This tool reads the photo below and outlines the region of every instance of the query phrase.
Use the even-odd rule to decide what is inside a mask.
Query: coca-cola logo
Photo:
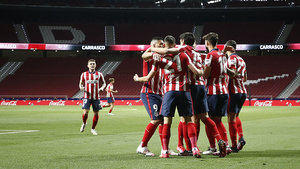
[[[272,106],[272,101],[256,101],[254,104],[254,106]]]
[[[49,104],[49,106],[65,106],[65,101],[51,101]]]
[[[14,106],[18,105],[17,104],[17,101],[6,101],[8,102],[4,101],[0,103],[2,104],[0,105]]]

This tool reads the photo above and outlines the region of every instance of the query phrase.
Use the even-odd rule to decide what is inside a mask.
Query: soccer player
[[[109,78],[109,83],[106,88],[107,96],[106,94],[108,105],[110,108],[108,115],[113,115],[115,114],[111,113],[114,107],[114,104],[115,100],[113,94],[113,93],[117,93],[118,92],[117,90],[113,90],[114,86],[113,88],[113,85],[115,81],[115,79],[113,78]]]
[[[197,139],[199,135],[200,129],[200,119],[206,126],[208,136],[210,133],[218,140],[219,146],[220,151],[227,151],[224,147],[224,143],[213,120],[209,118],[207,113],[208,111],[207,99],[205,87],[205,81],[203,77],[195,74],[190,70],[188,72],[188,78],[190,85],[191,92],[190,90],[192,100],[194,113],[191,120],[195,123]],[[161,50],[157,52],[164,54],[171,54],[169,53],[177,54],[183,51],[190,58],[192,62],[198,69],[203,70],[204,68],[202,59],[199,53],[196,52],[193,47],[195,42],[195,37],[191,32],[187,32],[180,35],[180,42],[181,46],[177,48],[174,48],[166,50]],[[185,149],[183,145],[183,138],[185,138],[186,146],[188,152],[190,149],[190,144],[188,140],[186,135],[187,131],[185,122],[182,117],[178,127],[178,134],[179,132],[178,145],[177,150],[184,155]]]
[[[228,66],[227,71],[230,77],[229,82],[229,105],[228,112],[227,116],[228,116],[229,131],[232,144],[231,148],[233,152],[237,152],[242,149],[246,142],[243,137],[243,133],[242,126],[241,122],[239,118],[239,114],[241,110],[247,96],[247,92],[245,87],[243,83],[247,81],[247,76],[246,65],[245,61],[238,55],[235,52],[237,44],[234,40],[230,40],[226,42],[225,46],[230,46],[234,49],[226,52],[226,53],[228,57],[227,68]],[[237,145],[237,142],[237,132],[239,135],[239,141]]]
[[[164,95],[162,104],[161,113],[164,117],[163,136],[163,141],[162,145],[163,149],[160,157],[165,158],[169,157],[168,151],[169,147],[170,133],[170,129],[172,121],[172,117],[174,117],[176,106],[180,117],[181,115],[187,124],[188,136],[190,140],[192,147],[193,156],[200,159],[201,155],[197,145],[197,141],[195,128],[195,124],[191,120],[191,116],[193,115],[191,97],[190,92],[188,92],[187,76],[187,72],[189,69],[194,73],[201,76],[204,72],[198,69],[197,69],[190,59],[184,52],[180,52],[179,54],[175,55],[171,58],[172,62],[177,64],[178,73],[171,69],[169,71],[165,71],[165,76]],[[166,49],[156,48],[151,47],[152,52],[162,53],[170,49]],[[175,45],[175,37],[173,42]]]
[[[216,125],[221,136],[222,140],[224,140],[226,144],[222,143],[220,150],[224,150],[225,145],[225,150],[228,142],[226,129],[221,120],[223,115],[224,117],[227,109],[228,99],[227,79],[228,79],[226,72],[226,58],[216,47],[218,40],[218,34],[211,32],[204,36],[205,44],[206,47],[209,51],[205,59],[205,66],[204,75],[207,80],[207,95],[208,99],[209,115]],[[209,150],[202,153],[204,154],[213,154],[215,151],[215,139],[212,134],[212,133],[208,134],[210,145]],[[220,151],[220,157],[226,156],[227,152],[225,151]]]
[[[157,127],[159,126],[159,134],[162,141],[162,134],[161,136],[162,130],[162,116],[159,115],[159,111],[161,106],[162,100],[162,73],[161,71],[155,74],[155,75],[150,81],[146,81],[143,85],[140,96],[143,103],[150,117],[150,122],[147,126],[145,130],[144,135],[141,142],[136,151],[138,153],[143,154],[146,156],[154,156],[154,153],[153,153],[149,150],[147,146]],[[153,53],[147,49],[142,56],[143,60],[143,76],[144,76],[148,75],[151,69],[154,62],[152,58],[153,57]],[[160,37],[154,37],[151,41],[151,46],[160,48],[164,46],[163,39]]]
[[[99,91],[103,91],[106,85],[103,75],[100,72],[96,71],[96,61],[93,59],[89,59],[88,62],[87,66],[89,70],[81,74],[79,85],[80,90],[84,91],[83,105],[82,108],[84,112],[82,116],[83,123],[80,129],[80,132],[83,132],[86,126],[86,123],[87,119],[91,104],[92,105],[94,113],[93,122],[91,132],[93,135],[97,135],[97,131],[95,130],[98,120],[99,117],[98,112],[102,109],[100,105],[100,100]],[[100,84],[100,80],[102,84],[101,88],[99,88]]]

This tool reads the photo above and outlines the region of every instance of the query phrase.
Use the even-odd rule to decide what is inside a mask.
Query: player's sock
[[[86,113],[85,115],[85,112],[82,116],[83,123],[86,124],[87,118],[88,118],[88,114]]]
[[[180,121],[178,125],[178,147],[181,146],[183,146],[183,125],[181,121]]]
[[[191,143],[192,147],[193,148],[197,147],[197,138],[196,134],[195,123],[189,123],[187,124],[188,130],[188,136]]]
[[[210,148],[215,148],[216,144],[215,146],[215,138],[212,133],[212,129],[207,125],[205,125],[205,128],[208,139],[210,144]]]
[[[159,136],[161,141],[161,145],[163,145],[163,139],[162,135],[163,129],[163,124],[160,124],[159,127]]]
[[[186,123],[187,122],[184,122],[182,123],[183,127],[183,135],[186,145],[186,149],[187,151],[191,151],[192,150],[191,143],[188,137],[188,127]]]
[[[146,127],[142,141],[142,147],[148,146],[147,145],[149,141],[153,135],[157,127],[158,126],[151,123],[149,123]]]
[[[113,109],[112,107],[109,111],[109,113],[111,113]]]
[[[237,131],[239,135],[239,140],[242,136],[243,138],[243,131],[241,121],[239,117],[237,115],[236,120]]]
[[[220,134],[222,139],[226,144],[227,145],[228,145],[228,141],[226,128],[225,127],[221,120],[217,119],[215,120],[214,120],[218,129],[219,133]]]
[[[93,120],[92,129],[95,129],[96,126],[99,118],[98,114],[94,114]]]
[[[208,119],[207,117],[204,121],[204,124],[209,128],[207,129],[211,131],[208,132],[212,133],[212,136],[217,139],[218,142],[221,138],[222,139],[220,134],[219,133],[218,129],[215,123],[212,119],[208,117]]]
[[[167,151],[168,150],[170,135],[170,125],[168,124],[164,124],[163,126],[163,130],[162,134],[163,138],[163,144],[162,146],[164,151]]]
[[[237,132],[236,121],[233,121],[228,123],[229,125],[229,131],[232,144],[232,147],[237,147]]]
[[[200,123],[195,123],[195,128],[196,126],[195,130],[196,128],[196,135],[198,141],[200,130]]]

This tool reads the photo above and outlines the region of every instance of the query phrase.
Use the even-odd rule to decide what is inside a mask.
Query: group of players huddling
[[[132,78],[138,82],[144,82],[141,92],[141,99],[151,119],[145,130],[141,143],[137,149],[137,153],[143,154],[147,156],[154,156],[147,146],[157,127],[159,128],[159,133],[162,149],[160,157],[167,158],[171,155],[193,156],[199,159],[202,155],[216,155],[223,157],[232,152],[239,152],[246,143],[243,137],[242,125],[239,117],[239,113],[246,98],[246,91],[244,83],[247,79],[246,65],[243,59],[235,53],[237,44],[234,40],[227,41],[222,52],[217,48],[218,38],[218,34],[211,32],[203,37],[208,54],[195,52],[195,38],[192,33],[187,32],[180,35],[180,45],[176,47],[176,41],[174,37],[169,35],[163,39],[159,37],[154,37],[151,42],[151,47],[144,52],[142,56],[143,60],[143,78],[136,75]],[[176,107],[180,117],[180,121],[178,125],[178,144],[177,149],[179,153],[176,153],[169,148],[170,135],[170,130]],[[204,123],[206,132],[210,145],[209,149],[202,153],[198,148],[197,144],[200,128],[200,120]],[[232,145],[229,147],[226,129],[222,122],[222,117],[227,115],[230,135]],[[237,134],[240,136],[237,142]],[[184,148],[183,139],[186,143]],[[216,139],[218,147],[218,151],[216,145]]]

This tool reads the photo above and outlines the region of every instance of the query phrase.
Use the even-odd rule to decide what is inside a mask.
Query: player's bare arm
[[[148,48],[142,55],[143,60],[147,61],[151,59],[153,54],[151,51],[151,48]]]
[[[102,91],[103,91],[106,86],[106,84],[105,80],[103,76],[101,76],[102,85],[99,90]]]
[[[166,54],[178,54],[180,52],[178,48],[157,48],[151,47],[151,51],[154,52],[158,53],[159,54],[165,55]]]
[[[84,82],[80,79],[79,85],[79,89],[83,91],[84,89]]]
[[[243,82],[246,82],[247,80],[247,71],[245,71],[245,74]]]
[[[152,69],[147,76],[139,77],[136,73],[133,78],[135,80],[133,81],[140,82],[147,82],[155,76],[155,75],[158,71],[159,70],[154,71],[156,70]]]
[[[196,66],[192,63],[191,62],[188,66],[188,67],[194,74],[199,76],[203,76],[204,73],[203,70],[200,70],[196,68]]]
[[[211,67],[209,66],[207,67],[205,67],[204,72],[204,78],[207,79],[209,78],[211,70]]]

